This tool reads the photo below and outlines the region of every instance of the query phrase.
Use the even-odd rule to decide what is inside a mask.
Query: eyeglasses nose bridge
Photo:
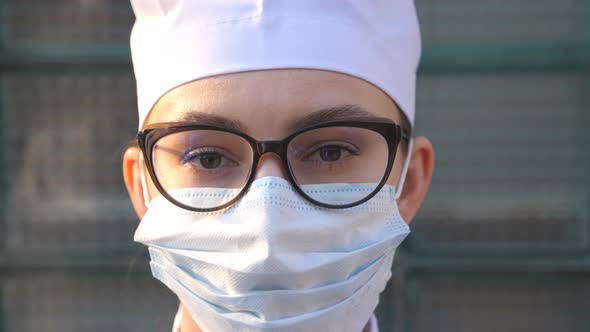
[[[262,142],[257,142],[256,146],[257,152],[258,155],[261,156],[265,153],[270,152],[270,153],[274,153],[280,157],[281,156],[282,148],[282,142],[280,141],[260,141]]]
[[[274,174],[274,176],[279,176],[287,179],[288,167],[283,157],[284,141],[258,141],[255,146],[256,150],[256,154],[255,158],[256,168],[254,178],[257,178],[261,176],[259,172],[263,170],[257,168],[259,167],[258,163],[266,152],[275,154],[279,163],[277,166],[279,167],[278,173]],[[268,171],[268,169],[262,172],[264,173]]]

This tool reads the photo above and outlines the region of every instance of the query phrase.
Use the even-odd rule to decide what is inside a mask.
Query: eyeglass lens
[[[183,204],[197,208],[213,208],[226,204],[236,196],[247,183],[253,161],[253,155],[251,146],[245,139],[237,135],[221,131],[209,130],[191,130],[174,133],[163,137],[156,142],[152,149],[152,162],[155,175],[162,188],[172,197]]]
[[[327,127],[304,132],[293,139],[288,146],[288,159],[293,177],[304,193],[313,199],[319,202],[332,205],[344,205],[360,201],[372,193],[379,184],[386,171],[388,160],[388,145],[383,136],[376,132],[368,129],[352,127]],[[357,184],[352,188],[350,184]]]

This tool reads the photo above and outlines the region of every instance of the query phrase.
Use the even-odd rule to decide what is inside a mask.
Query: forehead
[[[246,132],[255,136],[271,136],[285,134],[288,129],[301,118],[319,110],[331,109],[343,106],[351,106],[379,117],[387,117],[399,123],[400,115],[397,106],[382,90],[361,79],[344,74],[321,70],[295,69],[280,69],[234,73],[196,80],[177,87],[162,96],[149,115],[146,124],[152,123],[174,121],[190,118],[190,114],[204,114],[226,118],[240,123]]]

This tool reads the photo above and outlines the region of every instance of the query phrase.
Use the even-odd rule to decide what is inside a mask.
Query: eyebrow
[[[377,116],[358,105],[340,105],[337,106],[321,109],[305,115],[288,125],[288,130],[293,131],[310,126],[330,121],[350,119],[358,118],[377,117]],[[242,122],[225,117],[212,114],[191,111],[182,113],[176,121],[185,122],[191,122],[231,129],[242,132],[248,132],[247,127]]]
[[[293,131],[310,126],[326,122],[337,120],[352,119],[361,117],[365,118],[370,117],[377,117],[377,116],[358,105],[341,105],[338,106],[321,109],[306,115],[298,119],[289,126],[289,130]]]
[[[181,114],[177,121],[186,122],[192,122],[200,124],[221,127],[238,131],[243,132],[247,132],[247,128],[242,122],[225,117],[216,115],[198,112],[186,112]]]

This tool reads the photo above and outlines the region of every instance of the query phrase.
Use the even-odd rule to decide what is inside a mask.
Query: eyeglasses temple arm
[[[413,140],[411,137],[404,136],[406,137],[404,138],[408,140],[408,152],[406,156],[406,158],[404,162],[401,175],[396,188],[396,192],[394,198],[396,200],[400,197],[402,192],[407,172],[410,163],[412,150]]]
[[[144,154],[140,153],[139,161],[140,175],[140,179],[142,187],[143,198],[145,207],[149,208],[151,203],[150,199],[148,196],[148,189],[144,168],[144,162],[143,155]]]

